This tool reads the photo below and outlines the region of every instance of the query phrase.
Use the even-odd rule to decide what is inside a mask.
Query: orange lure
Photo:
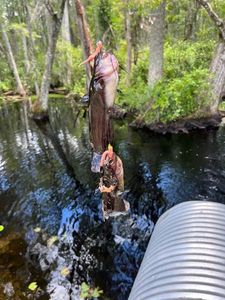
[[[89,62],[93,60],[94,60],[95,57],[100,53],[103,46],[102,42],[100,41],[98,41],[97,44],[97,46],[93,54],[90,55],[86,60],[81,63],[80,63],[79,67],[80,66]]]

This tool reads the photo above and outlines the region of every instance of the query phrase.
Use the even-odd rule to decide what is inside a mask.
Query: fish
[[[118,71],[119,73],[119,65],[117,59],[112,53],[103,51],[101,41],[98,41],[96,51],[86,60],[81,64],[90,62],[94,60],[93,73],[89,89],[89,124],[90,140],[93,150],[93,157],[91,167],[92,172],[96,173],[100,172],[100,162],[102,153],[107,149],[108,145],[113,143],[113,135],[111,115],[116,95],[119,78]]]

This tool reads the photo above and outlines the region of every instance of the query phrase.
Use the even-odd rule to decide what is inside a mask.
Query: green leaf
[[[0,232],[2,232],[3,231],[5,227],[2,225],[0,225]]]
[[[90,296],[88,292],[85,292],[81,291],[80,297],[81,299],[85,299],[89,297]]]
[[[30,291],[35,291],[37,288],[38,287],[37,282],[33,282],[29,284],[28,289],[32,290]]]
[[[81,288],[82,292],[84,292],[89,291],[90,287],[84,282],[81,284]]]
[[[92,287],[91,289],[89,285],[84,282],[81,285],[81,293],[80,295],[81,299],[94,298],[98,298],[102,293],[103,295],[103,291],[98,288],[99,287],[92,289]]]
[[[98,289],[99,288],[95,288],[92,293],[92,297],[96,297],[97,299],[102,293],[103,295],[103,291]]]

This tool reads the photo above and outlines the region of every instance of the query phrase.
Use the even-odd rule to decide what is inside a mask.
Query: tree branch
[[[86,19],[84,8],[81,1],[79,0],[75,0],[75,6],[77,15],[78,23],[80,23],[79,26],[81,43],[82,41],[84,44],[85,58],[87,58],[91,53],[94,50],[90,33],[89,27],[87,22]]]
[[[209,16],[218,28],[220,31],[222,37],[225,42],[225,23],[216,13],[212,8],[208,1],[206,0],[197,0],[198,3],[203,7],[204,7],[207,12]]]

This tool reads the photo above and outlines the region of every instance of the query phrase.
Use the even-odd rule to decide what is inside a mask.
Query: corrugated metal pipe
[[[202,201],[190,201],[179,204],[170,209],[160,217],[156,225],[129,297],[129,300],[179,300],[183,299],[187,300],[191,299],[200,300],[225,300],[225,205],[219,203]]]

